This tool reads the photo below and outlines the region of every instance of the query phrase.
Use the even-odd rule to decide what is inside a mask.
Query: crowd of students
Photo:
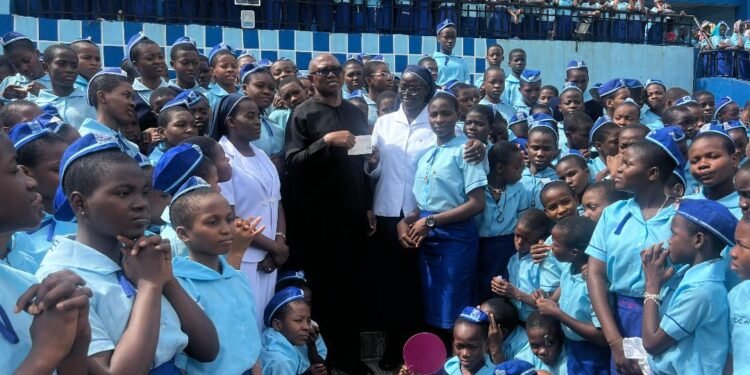
[[[101,68],[99,47],[87,39],[49,46],[42,54],[28,37],[13,31],[2,36],[5,77],[0,84],[1,239],[0,260],[0,360],[2,373],[299,374],[326,374],[331,368],[357,375],[370,372],[360,361],[359,329],[384,331],[388,341],[380,367],[409,375],[413,369],[401,362],[401,346],[410,334],[426,329],[440,336],[455,355],[443,365],[446,374],[522,373],[599,374],[743,374],[750,370],[750,354],[741,346],[749,332],[750,224],[750,167],[746,164],[750,107],[705,91],[689,92],[661,81],[614,78],[589,88],[588,67],[582,60],[562,64],[567,81],[559,87],[542,83],[543,72],[528,68],[525,50],[504,51],[499,44],[487,47],[485,73],[472,84],[464,61],[453,53],[457,26],[447,19],[435,27],[440,51],[406,67],[398,79],[379,57],[353,56],[341,63],[331,54],[316,55],[303,78],[292,60],[264,61],[220,43],[203,57],[189,37],[174,40],[168,61],[178,78],[167,82],[167,62],[162,49],[142,32],[128,39],[124,68]]]

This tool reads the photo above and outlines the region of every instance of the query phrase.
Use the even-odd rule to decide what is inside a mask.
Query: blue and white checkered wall
[[[202,52],[208,52],[213,45],[224,42],[238,49],[250,49],[256,57],[274,60],[282,57],[292,59],[304,70],[313,56],[321,52],[331,52],[343,61],[348,54],[359,53],[382,54],[394,73],[401,72],[407,64],[415,64],[423,54],[432,54],[437,48],[435,36],[394,35],[359,33],[346,34],[287,30],[254,30],[215,26],[163,24],[111,21],[87,21],[25,17],[9,14],[9,0],[0,0],[0,33],[14,30],[25,34],[38,43],[39,49],[43,51],[48,45],[89,37],[102,48],[103,66],[119,66],[124,54],[124,44],[131,35],[143,31],[153,40],[165,47],[168,57],[169,46],[176,38],[185,35],[195,39]],[[484,72],[485,66],[484,54],[489,44],[500,43],[507,53],[514,48],[524,48],[528,55],[528,68],[541,69],[544,84],[563,85],[566,62],[572,59],[583,60],[588,64],[592,82],[599,82],[615,77],[630,77],[644,81],[650,78],[661,78],[669,86],[679,86],[690,90],[693,85],[693,48],[584,42],[503,40],[476,38],[459,38],[454,49],[455,53],[464,57],[472,74]]]

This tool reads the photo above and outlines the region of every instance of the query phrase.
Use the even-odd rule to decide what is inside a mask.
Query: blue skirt
[[[556,35],[555,39],[560,40],[569,40],[572,38],[573,30],[572,16],[568,15],[557,15],[556,18]]]
[[[732,76],[732,67],[733,63],[732,58],[732,52],[726,51],[719,51],[715,53],[716,75],[719,76]]]
[[[648,31],[648,44],[661,44],[663,40],[663,25],[660,23],[653,23]]]
[[[610,352],[609,348],[604,347],[585,341],[578,341],[566,339],[567,351],[567,365],[568,373],[580,375],[610,375]]]
[[[182,371],[177,367],[176,367],[174,358],[150,370],[148,374],[151,375],[181,375]]]
[[[477,281],[476,277],[478,246],[478,234],[476,226],[473,220],[467,220],[462,222],[442,226],[432,229],[422,244],[419,253],[419,266],[424,299],[425,315],[425,322],[431,326],[447,329],[452,328],[454,322],[464,307],[477,305]],[[420,217],[425,217],[435,213],[423,211]]]
[[[511,21],[510,17],[506,11],[506,9],[498,10],[497,9],[492,12],[490,16],[488,29],[488,33],[490,37],[499,38],[507,38],[509,35],[509,28]]]
[[[612,22],[612,42],[627,42],[628,25],[628,21],[621,19],[613,19]]]
[[[615,317],[617,324],[623,338],[630,337],[642,337],[643,305],[643,299],[631,297],[617,294],[616,296],[617,306]],[[610,369],[612,374],[619,374],[616,370],[616,366],[614,362],[614,357],[610,362],[611,366]]]
[[[630,20],[628,26],[628,38],[630,42],[635,43],[643,43],[644,27],[644,22],[639,20]]]
[[[737,63],[738,73],[738,78],[745,80],[750,80],[750,53],[747,51],[735,51],[735,58]]]
[[[494,296],[489,285],[493,277],[500,275],[507,281],[508,275],[507,266],[510,259],[516,251],[513,239],[515,235],[511,234],[509,235],[490,237],[479,237],[479,244],[478,267],[478,276],[480,300],[484,301]]]

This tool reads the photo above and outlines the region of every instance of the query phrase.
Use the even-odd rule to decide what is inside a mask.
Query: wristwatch
[[[427,227],[432,229],[433,228],[436,226],[436,221],[434,217],[435,216],[430,215],[425,218],[425,223],[427,226]]]

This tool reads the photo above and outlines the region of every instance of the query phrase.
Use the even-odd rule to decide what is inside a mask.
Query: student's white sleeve
[[[382,161],[382,153],[384,149],[383,141],[379,134],[379,130],[383,123],[384,122],[379,117],[374,126],[373,131],[371,137],[371,145],[377,148],[380,154],[380,158]],[[365,172],[370,178],[374,180],[379,178],[382,170],[382,163],[379,159],[378,165],[372,171],[368,171],[368,163],[366,160],[364,166]]]
[[[688,336],[694,333],[695,329],[710,312],[712,302],[714,297],[711,294],[713,290],[708,288],[694,287],[683,290],[670,302],[668,309],[661,320],[660,327],[664,332],[675,340],[679,341]]]
[[[607,258],[606,245],[607,235],[608,237],[607,228],[607,222],[608,220],[607,209],[605,209],[601,216],[599,221],[596,226],[590,242],[585,252],[590,256],[596,259],[606,263]]]
[[[91,328],[91,339],[88,351],[88,356],[92,356],[98,353],[109,351],[115,349],[115,344],[107,332],[100,318],[94,309],[92,307],[89,311],[89,321]]]

